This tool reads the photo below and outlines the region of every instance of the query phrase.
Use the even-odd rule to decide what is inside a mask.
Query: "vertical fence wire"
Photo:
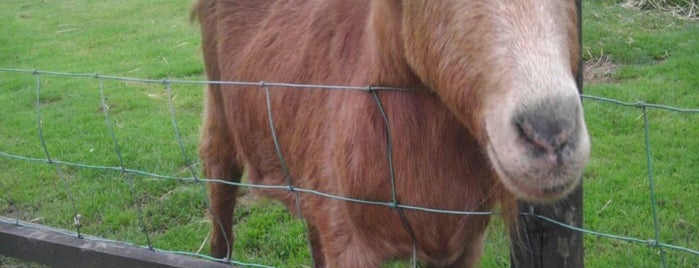
[[[38,128],[38,134],[47,162],[55,167],[56,172],[63,183],[64,189],[69,200],[73,214],[73,224],[76,229],[77,237],[82,238],[81,230],[82,224],[81,220],[82,216],[78,213],[74,197],[70,189],[69,183],[67,178],[60,166],[60,164],[54,162],[51,157],[47,146],[43,132],[43,123],[41,115],[41,74],[35,71],[34,73],[36,81],[36,116]]]
[[[177,123],[174,105],[174,98],[171,87],[171,82],[164,80],[163,83],[165,87],[168,98],[168,109],[175,137],[181,152],[183,160],[188,168],[195,183],[198,184],[203,196],[207,197],[206,187],[200,179],[198,175],[199,171],[194,168],[194,165],[186,151],[180,130]],[[214,225],[224,229],[222,224],[219,218],[211,213],[212,217],[212,224],[214,221],[218,224]],[[203,198],[203,204],[207,211],[211,211],[211,210],[208,198]],[[229,262],[231,251],[231,245],[227,244],[227,251],[226,262]],[[225,231],[220,232],[224,235],[225,241],[229,241],[228,236]],[[203,242],[205,244],[208,239],[208,233]]]
[[[171,88],[171,83],[168,81],[164,81],[168,98],[168,109],[176,140],[180,149],[183,159],[193,179],[199,184],[200,180],[198,176],[198,172],[195,168],[186,151],[180,130],[179,129],[176,118],[174,104],[174,99]]]
[[[172,92],[172,82],[163,79],[163,83],[168,97],[168,111],[176,140],[184,161],[195,183],[199,185],[202,192],[203,196],[207,196],[206,190],[202,180],[199,178],[198,171],[194,166],[194,164],[187,153],[177,121],[174,104],[174,96]],[[217,260],[237,266],[254,267],[260,267],[269,268],[270,266],[255,264],[239,262],[232,259],[232,246],[230,243],[226,243],[227,249],[227,256],[222,260]],[[219,217],[211,213],[211,220],[216,222],[215,226],[221,227],[225,241],[230,241],[228,238],[228,234],[224,231],[224,227],[219,218]],[[211,211],[210,204],[207,198],[203,198],[203,203],[207,210],[207,211]],[[205,243],[208,238],[208,234],[204,242]]]
[[[312,265],[315,267],[315,257],[312,242],[312,238],[308,224],[305,218],[303,218],[301,208],[299,193],[295,189],[292,183],[292,179],[281,149],[281,148],[275,128],[273,116],[270,91],[268,86],[264,82],[260,82],[260,87],[264,89],[268,116],[268,120],[274,144],[280,163],[283,172],[285,177],[288,189],[293,195],[298,218],[303,222],[304,230],[308,243],[307,245],[311,256]]]
[[[126,171],[124,162],[120,146],[109,116],[109,107],[107,104],[104,89],[104,80],[98,77],[99,83],[99,87],[102,109],[104,113],[105,122],[106,126],[114,145],[114,150],[118,160],[121,174],[126,180],[129,186],[129,190],[137,212],[137,218],[141,229],[146,239],[148,249],[154,250],[153,246],[144,217],[142,210],[142,206],[135,189],[135,184],[132,173]]]
[[[195,183],[199,185],[203,196],[207,196],[206,190],[202,180],[198,176],[198,170],[194,168],[194,164],[187,153],[177,121],[174,105],[174,95],[173,95],[170,81],[164,80],[163,83],[165,87],[168,98],[168,110],[176,139],[186,166],[187,166]],[[224,262],[235,265],[253,267],[268,267],[270,266],[246,263],[236,261],[231,259],[232,246],[230,243],[226,243],[227,247],[227,255],[223,260]],[[212,213],[211,220],[216,222],[215,226],[218,226],[223,229],[223,225],[218,217]],[[207,210],[208,211],[212,211],[211,210],[208,198],[203,198],[203,203]],[[230,241],[226,232],[222,230],[225,241]],[[206,238],[204,242],[206,242]]]
[[[375,101],[384,123],[387,146],[386,149],[388,163],[388,167],[390,176],[392,203],[392,208],[396,209],[398,212],[405,229],[411,237],[412,241],[412,263],[413,267],[417,267],[418,263],[417,256],[417,246],[418,242],[414,231],[402,208],[398,206],[400,204],[397,196],[395,172],[393,164],[393,152],[392,147],[393,142],[389,119],[382,102],[376,90],[373,90],[369,85],[368,90],[372,95]]]
[[[663,247],[657,246],[660,241],[660,230],[658,218],[657,207],[657,203],[655,193],[655,189],[653,177],[652,158],[652,154],[650,140],[648,116],[648,112],[645,103],[640,102],[639,105],[642,109],[643,114],[644,130],[644,138],[645,146],[648,177],[649,188],[653,222],[654,225],[655,241],[652,242],[653,246],[658,248],[660,255],[663,267],[667,267],[666,259]]]

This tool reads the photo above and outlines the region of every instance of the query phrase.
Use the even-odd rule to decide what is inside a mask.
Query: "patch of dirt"
[[[604,56],[599,58],[586,61],[583,65],[584,68],[583,73],[584,83],[588,84],[607,83],[612,83],[616,81],[612,76],[617,66],[618,65],[614,63],[607,57]]]

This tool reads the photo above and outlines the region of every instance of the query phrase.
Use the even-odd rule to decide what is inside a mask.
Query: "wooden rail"
[[[120,268],[135,267],[232,267],[225,264],[176,254],[146,249],[141,247],[118,243],[106,242],[80,238],[55,231],[50,231],[50,227],[42,228],[25,227],[0,221],[0,255],[11,257],[48,265],[52,267],[98,267],[103,268],[116,267]]]

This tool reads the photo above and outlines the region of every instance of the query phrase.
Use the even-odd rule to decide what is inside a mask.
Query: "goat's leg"
[[[211,248],[211,256],[218,258],[229,258],[234,240],[232,230],[234,209],[235,209],[238,187],[218,182],[211,182],[208,184],[209,192],[209,201],[210,205],[209,212],[212,224],[211,240],[210,244]],[[232,156],[214,155],[208,159],[204,156],[205,170],[205,174],[207,178],[224,180],[224,181],[237,183],[241,181],[242,173],[242,169],[234,165]]]
[[[234,145],[225,121],[220,93],[215,86],[211,86],[207,92],[207,104],[201,142],[199,151],[205,175],[208,179],[216,179],[236,183],[241,181],[243,166],[237,160]],[[232,225],[238,187],[218,182],[210,182],[208,185],[210,206],[209,211],[213,227],[211,234],[211,256],[219,258],[230,257],[233,241]]]
[[[236,203],[237,191],[238,187],[218,182],[211,182],[208,184],[209,192],[209,199],[210,205],[209,212],[212,224],[211,241],[210,243],[212,256],[218,258],[230,257],[234,238],[232,233],[233,215]],[[235,183],[240,182],[242,175],[242,170],[229,163],[233,159],[230,156],[217,159],[208,159],[204,157],[206,178],[217,179]]]
[[[234,238],[232,233],[233,215],[236,203],[237,191],[237,187],[220,183],[212,182],[207,185],[209,186],[210,216],[212,223],[211,240],[210,244],[212,256],[218,258],[230,258]],[[240,182],[241,172],[232,172],[228,177],[220,177],[213,175],[206,175],[211,178],[221,178],[231,182]]]
[[[311,252],[313,259],[314,263],[314,267],[319,268],[326,267],[323,252],[319,231],[318,231],[317,227],[309,222],[307,222],[308,226],[309,237],[309,241],[311,248]]]

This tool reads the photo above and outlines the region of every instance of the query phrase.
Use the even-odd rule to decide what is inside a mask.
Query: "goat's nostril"
[[[514,121],[516,128],[524,142],[533,146],[534,152],[546,154],[557,154],[564,148],[574,143],[575,137],[577,130],[577,125],[575,124],[577,117],[575,112],[561,113],[552,113],[540,110],[535,111],[520,113]]]
[[[543,153],[554,153],[555,147],[548,143],[544,137],[535,129],[529,121],[525,120],[519,120],[516,124],[518,130],[521,138],[523,138],[525,142],[529,144],[534,146],[534,148]]]

